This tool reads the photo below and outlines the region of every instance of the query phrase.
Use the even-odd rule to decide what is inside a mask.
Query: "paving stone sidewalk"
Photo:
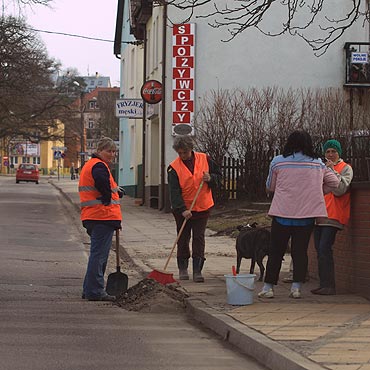
[[[257,292],[261,289],[262,283],[256,281],[252,304],[244,306],[232,306],[227,304],[227,294],[224,274],[231,274],[231,266],[236,264],[235,240],[228,237],[214,237],[208,229],[206,242],[207,258],[204,271],[206,280],[205,284],[197,284],[191,281],[180,282],[182,286],[190,293],[187,310],[192,317],[220,335],[224,339],[273,370],[327,369],[338,370],[370,370],[370,301],[356,295],[316,296],[309,291],[317,286],[317,282],[312,279],[304,285],[302,299],[288,299],[290,284],[279,283],[275,290],[275,299],[257,299]],[[122,201],[123,225],[121,245],[144,276],[154,269],[162,269],[176,238],[175,225],[171,214],[137,205],[132,198],[125,196]],[[65,179],[50,178],[49,182],[60,190],[65,196],[67,200],[75,204],[77,212],[79,205],[77,182]],[[287,255],[283,264],[281,278],[288,274],[290,256]],[[177,273],[175,255],[169,264],[168,271]],[[244,260],[242,264],[243,271],[248,271],[250,261]]]

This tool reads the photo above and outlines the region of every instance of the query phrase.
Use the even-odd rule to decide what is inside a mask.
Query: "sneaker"
[[[297,287],[296,289],[292,289],[289,295],[290,298],[298,299],[301,298],[301,293],[299,289]]]
[[[261,298],[274,298],[274,294],[273,289],[270,288],[270,289],[266,291],[267,290],[262,290],[262,291],[258,293],[258,297]]]

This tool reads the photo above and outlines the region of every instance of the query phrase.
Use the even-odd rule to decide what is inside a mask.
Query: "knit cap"
[[[326,141],[323,147],[325,153],[327,149],[331,148],[337,151],[340,157],[342,154],[342,150],[341,145],[337,140],[333,139]]]

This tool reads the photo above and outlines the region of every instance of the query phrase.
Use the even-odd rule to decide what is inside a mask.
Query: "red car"
[[[18,183],[21,181],[25,181],[30,182],[28,181],[35,182],[37,185],[39,182],[39,170],[37,165],[33,164],[20,164],[17,170],[16,177],[16,183]]]

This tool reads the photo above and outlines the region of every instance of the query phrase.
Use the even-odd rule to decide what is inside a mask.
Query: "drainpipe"
[[[163,6],[163,19],[162,42],[162,100],[161,123],[161,196],[162,202],[160,210],[161,212],[165,207],[165,177],[166,173],[165,152],[165,130],[166,126],[165,124],[166,120],[165,117],[166,111],[165,113],[166,104],[165,106],[166,96],[165,92],[166,90],[166,44],[167,36],[166,38],[167,24],[167,3],[165,2]]]
[[[146,180],[145,182],[146,162],[146,104],[144,101],[143,108],[142,131],[142,201],[141,206],[145,205],[145,188]],[[143,49],[144,56],[143,57],[143,85],[146,81],[147,59],[147,42],[146,25],[144,25]]]

